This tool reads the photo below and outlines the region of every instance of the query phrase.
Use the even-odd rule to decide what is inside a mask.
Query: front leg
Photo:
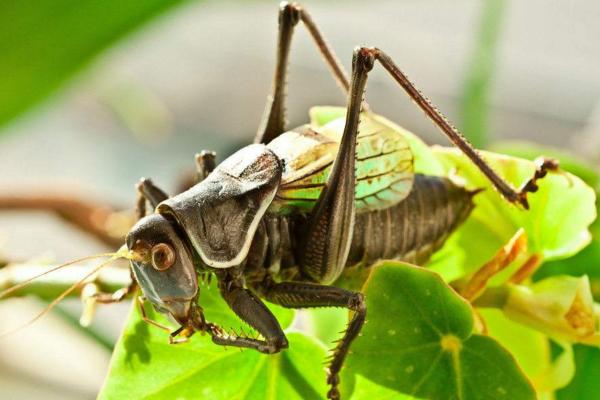
[[[167,200],[168,196],[164,191],[158,187],[148,178],[142,178],[136,186],[137,194],[136,207],[135,212],[138,220],[142,218],[146,215],[146,203],[149,202],[154,209],[161,201]],[[132,270],[130,270],[131,280],[130,284],[112,293],[100,292],[95,292],[88,296],[83,296],[82,301],[87,302],[106,304],[117,303],[123,300],[130,294],[134,292],[137,287],[137,283]]]
[[[216,163],[216,152],[207,150],[202,150],[200,153],[196,154],[195,158],[197,174],[196,177],[196,183],[199,183],[206,179],[211,172],[215,169]]]
[[[237,280],[224,279],[219,281],[219,289],[223,297],[230,307],[239,317],[263,336],[265,340],[246,337],[234,334],[227,334],[220,328],[214,324],[210,324],[207,331],[211,334],[213,342],[220,345],[242,347],[255,349],[263,353],[269,354],[276,353],[288,347],[288,343],[284,333],[278,322],[272,313],[256,295],[243,287]]]
[[[129,295],[135,292],[137,288],[137,283],[134,275],[132,270],[130,268],[130,275],[131,281],[128,286],[119,289],[111,293],[103,292],[97,292],[88,297],[89,299],[98,303],[104,304],[108,304],[117,303],[122,301]],[[83,300],[86,301],[85,297]]]
[[[154,208],[162,201],[168,198],[167,194],[153,183],[150,179],[142,178],[136,186],[137,196],[135,213],[138,220],[142,218],[146,215],[146,203],[148,202]],[[82,292],[82,300],[87,306],[87,310],[93,310],[96,303],[106,304],[117,303],[122,301],[130,294],[134,292],[137,287],[137,283],[132,270],[130,270],[131,281],[129,285],[119,289],[112,293],[100,292],[94,291],[88,295]],[[85,321],[91,320],[93,312],[85,316]]]
[[[146,203],[149,202],[153,209],[161,202],[169,198],[168,196],[163,190],[159,188],[148,178],[142,178],[135,187],[138,193],[136,204],[136,217],[138,220],[146,216],[147,211],[146,208]]]
[[[342,339],[333,350],[332,359],[328,367],[328,384],[332,386],[328,394],[328,399],[339,399],[340,395],[337,387],[339,383],[339,373],[352,342],[358,335],[365,321],[366,315],[366,305],[363,294],[335,287],[316,284],[296,282],[286,282],[282,283],[266,283],[261,287],[257,288],[265,297],[269,301],[288,308],[338,307],[344,307],[354,312]]]

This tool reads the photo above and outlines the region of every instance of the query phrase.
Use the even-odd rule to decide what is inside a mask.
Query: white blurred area
[[[278,2],[211,2],[188,4],[155,21],[97,59],[68,89],[11,125],[0,139],[0,189],[5,193],[41,193],[58,190],[98,201],[104,201],[127,207],[134,203],[133,185],[142,176],[152,177],[156,183],[172,192],[182,172],[193,168],[193,154],[205,148],[224,154],[251,140],[261,117],[274,66]],[[600,157],[600,23],[600,3],[591,0],[507,2],[496,67],[497,71],[491,99],[491,131],[495,139],[527,139],[581,152],[597,161]],[[373,45],[384,49],[451,120],[460,123],[459,104],[482,4],[476,0],[438,1],[428,0],[390,1],[304,1],[347,68],[355,45]],[[28,329],[0,341],[0,399],[94,399],[106,372],[110,355],[107,350],[79,332],[57,316],[51,314]],[[0,214],[0,256],[18,261],[48,255],[59,261],[107,250],[100,243],[40,211]],[[344,105],[344,99],[305,31],[300,27],[295,37],[291,56],[288,115],[291,126],[306,122],[308,108],[313,105]],[[367,98],[372,108],[432,142],[447,142],[384,73],[377,69],[369,81]],[[20,299],[0,302],[0,331],[11,327],[40,310],[40,302]],[[96,325],[108,339],[117,337],[127,310],[126,306],[105,306],[98,314]]]

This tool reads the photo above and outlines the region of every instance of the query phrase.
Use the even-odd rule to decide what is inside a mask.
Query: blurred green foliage
[[[0,126],[13,119],[49,95],[68,79],[85,66],[100,52],[147,21],[157,16],[166,10],[185,1],[183,0],[94,0],[90,1],[72,0],[38,0],[34,2],[26,1],[0,1]]]
[[[465,80],[462,97],[461,111],[462,117],[462,131],[475,147],[483,147],[489,143],[488,120],[489,108],[488,103],[493,84],[493,79],[496,63],[496,53],[499,42],[503,19],[507,2],[503,0],[488,0],[480,3],[481,9],[478,31],[474,36],[474,45]]]
[[[600,349],[588,346],[578,345],[573,347],[576,366],[576,371],[573,380],[565,387],[557,392],[556,396],[556,400],[593,400],[597,399],[600,392]]]

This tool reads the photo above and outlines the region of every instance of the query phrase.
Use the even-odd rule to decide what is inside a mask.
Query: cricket
[[[214,152],[204,150],[196,156],[197,182],[185,192],[170,196],[145,177],[137,185],[136,222],[127,235],[125,247],[111,258],[122,257],[130,260],[132,284],[113,293],[94,293],[94,299],[100,303],[120,302],[141,289],[137,298],[143,314],[143,302],[147,301],[179,326],[175,331],[143,316],[145,321],[169,331],[170,343],[183,343],[197,332],[208,334],[215,345],[246,348],[267,354],[277,353],[288,348],[288,340],[279,323],[263,301],[295,309],[322,307],[347,308],[351,316],[327,366],[328,399],[340,399],[340,372],[353,342],[360,333],[368,313],[364,294],[332,286],[348,267],[370,268],[377,260],[392,259],[423,265],[471,213],[478,190],[469,190],[447,177],[422,175],[414,171],[414,158],[408,141],[393,125],[375,113],[364,100],[369,72],[375,68],[383,68],[425,114],[477,167],[506,201],[524,209],[528,208],[528,195],[537,191],[537,182],[549,172],[558,170],[558,162],[549,158],[540,163],[532,177],[520,188],[515,188],[496,172],[413,84],[385,50],[374,47],[357,47],[352,54],[352,69],[349,77],[307,10],[301,4],[284,2],[280,4],[276,63],[273,84],[262,121],[253,142],[219,163]],[[285,124],[287,68],[293,34],[298,25],[306,28],[336,81],[347,97],[345,118],[318,128],[308,124],[289,130]],[[217,282],[220,294],[234,313],[259,333],[259,337],[232,334],[211,321],[211,316],[204,314],[200,298],[199,275],[210,274]]]

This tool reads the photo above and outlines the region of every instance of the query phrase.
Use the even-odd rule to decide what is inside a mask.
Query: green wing
[[[313,118],[312,123],[282,134],[267,146],[286,162],[281,184],[268,211],[280,213],[307,212],[312,209],[329,175],[332,163],[338,150],[345,122],[343,115],[324,123]],[[357,144],[356,183],[356,201],[357,213],[386,208],[398,203],[408,195],[412,187],[414,175],[412,151],[403,133],[383,118],[371,113],[363,113],[361,119]]]

